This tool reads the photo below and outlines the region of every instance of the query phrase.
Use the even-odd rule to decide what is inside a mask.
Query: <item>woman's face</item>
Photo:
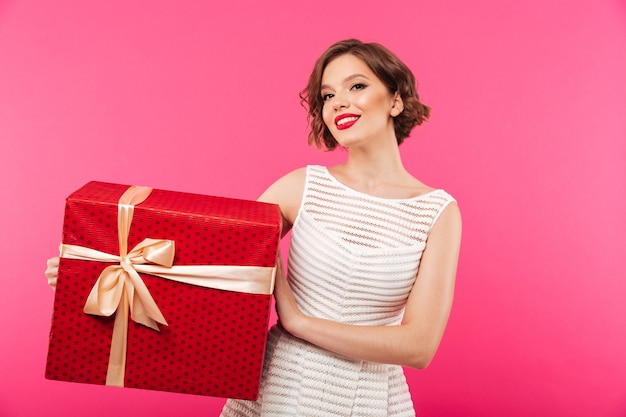
[[[326,65],[322,77],[321,94],[324,102],[322,116],[325,124],[340,145],[347,147],[363,144],[372,140],[395,140],[393,117],[400,113],[402,102],[398,95],[390,94],[386,87],[363,60],[351,54],[345,54],[336,58]]]

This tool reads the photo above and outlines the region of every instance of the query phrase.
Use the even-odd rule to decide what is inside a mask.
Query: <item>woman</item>
[[[259,200],[278,204],[284,217],[285,231],[292,230],[287,276],[279,274],[275,291],[279,321],[270,331],[260,395],[257,402],[228,400],[221,416],[411,416],[415,414],[401,365],[422,369],[430,363],[440,342],[451,309],[461,233],[460,212],[453,198],[445,192],[428,187],[407,172],[400,159],[399,146],[414,127],[428,118],[430,109],[420,103],[411,71],[390,51],[378,44],[347,40],[332,45],[317,61],[301,98],[307,107],[311,129],[308,142],[332,150],[339,146],[347,151],[347,161],[331,168],[311,166],[291,172],[270,186]]]
[[[454,199],[443,190],[430,188],[409,174],[400,159],[399,146],[414,128],[428,118],[430,110],[419,101],[412,72],[393,53],[378,44],[347,40],[332,45],[317,61],[306,88],[300,95],[307,108],[311,130],[308,142],[332,150],[339,146],[347,151],[347,161],[333,167],[310,166],[291,172],[269,187],[259,200],[278,204],[284,218],[284,231],[292,230],[287,275],[278,273],[275,292],[279,322],[269,333],[259,401],[228,400],[221,416],[415,416],[402,365],[422,369],[429,364],[438,347],[451,309],[461,233],[460,213]],[[50,259],[47,274],[52,286],[55,282],[58,258]]]

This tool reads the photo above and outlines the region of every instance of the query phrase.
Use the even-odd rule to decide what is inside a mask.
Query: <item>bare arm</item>
[[[304,187],[306,172],[306,168],[301,168],[285,175],[270,186],[258,199],[258,201],[276,204],[279,205],[283,218],[283,235],[287,233],[291,228],[295,220],[301,203]]]
[[[364,326],[350,325],[304,315],[298,308],[286,278],[282,275],[278,277],[275,292],[280,320],[285,329],[294,335],[316,345],[339,354],[358,359],[381,363],[390,363],[422,369],[430,363],[440,343],[451,309],[461,236],[461,219],[458,206],[452,202],[444,211],[431,231],[421,260],[417,279],[409,296],[402,324],[395,326]]]

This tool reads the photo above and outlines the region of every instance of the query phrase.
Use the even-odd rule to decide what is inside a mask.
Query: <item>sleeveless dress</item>
[[[420,260],[429,232],[443,210],[454,199],[443,190],[435,190],[424,195],[408,199],[384,199],[359,192],[340,183],[323,166],[308,166],[303,200],[292,230],[288,263],[288,276],[298,305],[305,314],[354,325],[373,326],[397,325],[401,322],[407,298],[415,280]],[[269,332],[260,393],[257,402],[228,399],[222,412],[222,417],[279,416],[292,417],[296,416],[407,417],[416,415],[401,366],[375,363],[343,357],[294,337],[276,325]]]

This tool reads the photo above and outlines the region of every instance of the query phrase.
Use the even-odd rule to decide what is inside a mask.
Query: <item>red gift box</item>
[[[57,380],[128,387],[253,400],[257,398],[264,355],[281,227],[281,215],[276,205],[258,202],[96,182],[90,182],[67,198],[59,269],[55,297],[45,378]]]

